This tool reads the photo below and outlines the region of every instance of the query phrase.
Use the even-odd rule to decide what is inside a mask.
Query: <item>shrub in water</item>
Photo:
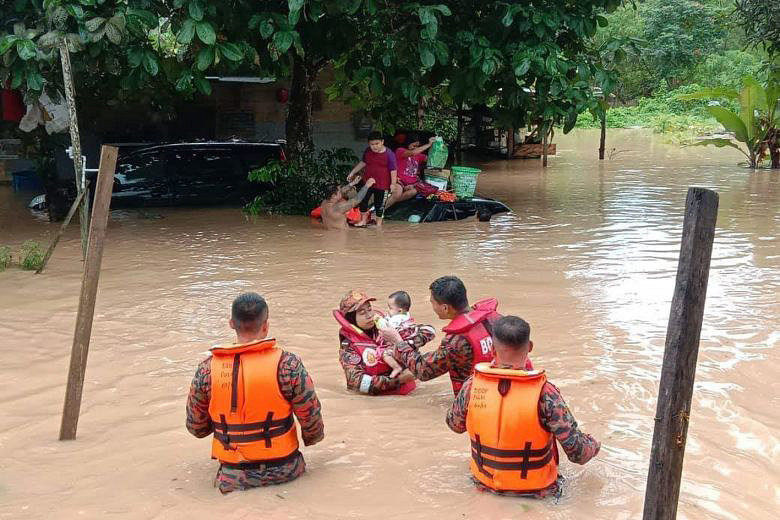
[[[2,246],[0,249],[0,271],[5,270],[11,261],[11,251],[10,247],[6,246]]]
[[[37,270],[42,265],[44,254],[40,244],[32,240],[28,240],[22,245],[20,253],[21,263],[22,268],[28,270]]]
[[[358,160],[353,151],[345,148],[340,149],[322,150],[317,153],[305,154],[288,161],[272,161],[260,168],[249,173],[249,180],[256,182],[269,184],[273,187],[257,197],[245,207],[245,212],[256,215],[262,212],[269,212],[291,214],[307,214],[321,203],[329,186],[335,184],[344,184],[347,174]]]

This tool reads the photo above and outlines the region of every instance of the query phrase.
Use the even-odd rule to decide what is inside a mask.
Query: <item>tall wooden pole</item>
[[[606,126],[606,113],[604,113],[601,118],[600,124],[601,130],[600,137],[599,156],[599,160],[603,160],[605,155]]]
[[[718,196],[715,192],[702,188],[688,188],[679,261],[667,332],[655,421],[650,464],[644,503],[644,520],[671,520],[676,518],[682,471],[683,460],[686,444],[696,366],[718,207]]]
[[[109,146],[102,146],[99,170],[96,185],[94,207],[90,224],[88,251],[83,274],[80,298],[70,362],[67,386],[60,432],[60,440],[75,440],[76,434],[93,319],[105,236],[108,218],[117,157],[117,148]]]
[[[69,53],[66,40],[63,36],[59,41],[58,45],[61,58],[66,99],[69,115],[69,126],[76,187],[78,195],[86,189],[83,173],[84,166],[81,151],[80,139],[75,100],[75,90]],[[82,249],[82,259],[86,260],[88,240],[89,206],[89,197],[83,197],[79,213]]]

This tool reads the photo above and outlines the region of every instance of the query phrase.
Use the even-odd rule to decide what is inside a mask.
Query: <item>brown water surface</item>
[[[716,149],[681,149],[641,131],[611,132],[608,145],[617,149],[611,161],[596,161],[597,133],[581,132],[559,138],[558,154],[544,172],[536,161],[487,163],[479,184],[480,192],[504,200],[515,212],[482,224],[475,221],[429,224],[387,222],[384,231],[327,232],[304,217],[267,217],[248,222],[239,210],[179,209],[113,212],[109,226],[77,441],[58,443],[57,438],[81,275],[77,226],[71,227],[43,276],[12,268],[0,274],[0,335],[2,339],[0,517],[5,518],[431,518],[638,518],[641,514],[660,367],[676,267],[686,187],[707,186],[720,192],[720,207],[684,472],[679,518],[776,518],[780,505],[780,393],[780,331],[780,174],[737,167],[738,154]],[[330,312],[347,289],[361,286],[380,298],[399,288],[411,292],[415,319],[441,327],[427,302],[429,282],[442,274],[457,274],[465,280],[472,300],[495,295],[503,312],[517,314],[531,322],[535,361],[560,388],[584,430],[603,441],[602,453],[588,465],[561,464],[568,483],[561,500],[532,501],[477,493],[467,476],[468,440],[447,430],[443,417],[453,397],[446,377],[424,384],[410,397],[369,398],[347,392],[337,357],[337,328]],[[323,405],[327,439],[305,451],[308,473],[292,484],[222,496],[211,486],[217,464],[209,458],[210,442],[191,437],[184,428],[184,403],[193,371],[210,344],[231,338],[227,322],[231,298],[245,289],[261,292],[270,302],[272,332],[286,348],[300,355],[314,379]],[[25,199],[0,186],[0,244],[17,245],[29,238],[46,241],[55,228],[24,210]]]

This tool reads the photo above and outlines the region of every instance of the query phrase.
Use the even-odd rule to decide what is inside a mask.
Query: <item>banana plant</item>
[[[694,145],[712,145],[718,147],[733,147],[745,155],[751,168],[756,168],[768,150],[772,153],[772,141],[777,142],[777,130],[780,126],[780,111],[777,106],[780,101],[780,86],[776,78],[771,78],[766,89],[752,77],[746,76],[739,91],[733,89],[717,88],[703,89],[697,92],[678,96],[683,100],[706,99],[712,100],[725,98],[737,101],[739,105],[738,113],[721,106],[708,106],[707,110],[727,131],[734,134],[734,138],[707,138],[697,141]]]

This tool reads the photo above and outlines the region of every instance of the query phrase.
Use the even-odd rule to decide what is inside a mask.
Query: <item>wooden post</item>
[[[542,149],[542,164],[545,169],[548,164],[548,155],[547,151],[548,143],[549,128],[548,127],[547,122],[543,122],[542,125],[543,134]]]
[[[64,85],[69,116],[69,128],[71,140],[73,162],[76,187],[79,194],[86,189],[82,178],[84,165],[81,152],[80,139],[75,100],[75,91],[69,54],[66,38],[59,39],[59,50],[61,58]],[[88,240],[89,206],[89,197],[83,198],[79,215],[82,247],[82,259],[86,260]]]
[[[600,139],[599,156],[599,160],[603,160],[605,155],[605,150],[606,128],[606,113],[605,111],[601,118],[601,130]]]
[[[671,520],[676,518],[684,454],[686,443],[698,351],[718,207],[718,196],[715,192],[702,188],[688,188],[679,261],[675,288],[671,305],[655,420],[655,424],[644,506],[643,520]]]
[[[82,201],[82,200],[88,192],[87,188],[79,193],[68,212],[58,232],[46,252],[41,265],[37,270],[35,274],[40,274],[46,266],[64,232]],[[88,183],[85,187],[88,188]]]
[[[507,135],[507,154],[506,159],[513,159],[514,149],[514,142],[515,128],[509,128]]]
[[[70,440],[75,439],[78,421],[92,325],[106,230],[117,158],[117,148],[109,146],[102,146],[101,155],[95,194],[94,207],[90,224],[88,255],[85,264],[70,363],[60,434],[60,440]]]
[[[456,148],[456,154],[457,160],[461,160],[462,143],[463,135],[463,123],[464,125],[463,116],[463,104],[461,104],[457,111],[457,125]]]

